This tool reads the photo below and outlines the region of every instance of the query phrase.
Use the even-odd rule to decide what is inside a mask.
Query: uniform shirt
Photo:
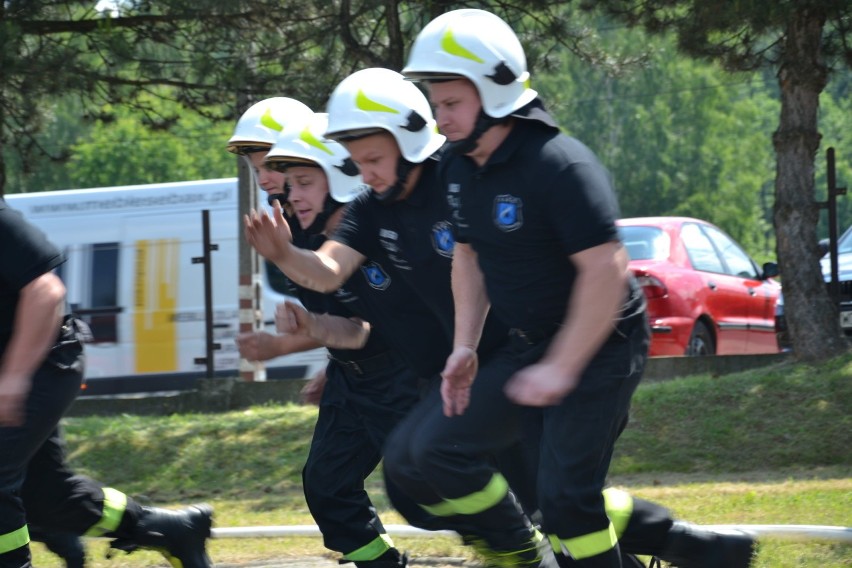
[[[333,357],[343,360],[361,360],[390,349],[411,369],[423,378],[439,373],[450,350],[450,343],[443,338],[440,324],[425,304],[418,300],[414,293],[392,267],[372,260],[366,260],[341,287],[332,294],[325,295],[302,289],[299,296],[304,305],[312,311],[345,317],[357,317],[371,323],[371,331],[366,345],[358,350],[328,349]],[[318,249],[325,240],[324,235],[314,235],[308,240],[301,238],[295,244],[303,248]],[[418,330],[414,337],[407,331],[410,325]]]
[[[537,99],[522,110],[508,136],[481,168],[467,156],[449,155],[442,160],[441,179],[453,211],[457,241],[470,243],[476,251],[492,308],[510,327],[536,331],[552,330],[564,320],[576,272],[568,256],[619,238],[615,222],[619,214],[617,202],[608,174],[591,151],[580,142],[561,133]]]
[[[451,268],[454,240],[450,209],[438,183],[436,159],[428,159],[423,164],[419,178],[411,192],[405,199],[389,203],[381,202],[372,192],[362,195],[352,203],[331,238],[340,242],[369,258],[389,262],[440,320],[447,338],[452,338],[454,325],[454,308],[451,284]],[[500,343],[506,335],[506,328],[489,317],[481,344],[484,350],[488,350]]]
[[[42,232],[24,220],[20,213],[8,207],[4,199],[0,198],[0,357],[4,353],[13,330],[15,316],[21,289],[37,278],[51,271],[65,261],[64,255],[50,242]]]

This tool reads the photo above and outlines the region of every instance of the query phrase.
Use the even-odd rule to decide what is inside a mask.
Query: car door
[[[727,273],[737,280],[732,284],[747,294],[743,299],[747,307],[745,317],[747,321],[746,353],[766,353],[777,352],[777,340],[775,334],[775,296],[772,284],[761,278],[761,273],[751,258],[727,235],[714,227],[705,226],[704,230],[716,247],[723,262]]]
[[[716,338],[716,354],[736,354],[746,352],[748,337],[748,316],[750,296],[738,278],[729,275],[718,250],[704,230],[705,225],[688,222],[681,227],[681,239],[694,269],[703,281],[703,288],[699,292],[699,301],[704,307],[704,313],[710,317],[715,324]]]

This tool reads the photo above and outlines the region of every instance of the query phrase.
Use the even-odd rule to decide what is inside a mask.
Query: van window
[[[56,276],[67,286],[66,277],[66,273],[67,265],[70,259],[69,254],[69,248],[65,247],[62,252],[66,260],[55,268],[53,271]]]
[[[112,343],[117,342],[117,315],[121,310],[118,306],[118,279],[119,243],[99,243],[91,245],[90,260],[88,305],[81,311],[91,328],[95,343]]]

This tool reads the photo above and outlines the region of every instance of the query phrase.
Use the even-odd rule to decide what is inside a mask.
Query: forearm
[[[310,332],[310,336],[326,347],[341,349],[360,349],[366,344],[370,333],[370,324],[360,319],[323,314],[313,316]]]
[[[275,350],[276,356],[280,356],[308,351],[314,349],[324,347],[324,344],[312,337],[306,335],[290,334],[281,334],[273,336],[275,339]]]
[[[340,265],[332,258],[314,251],[299,248],[289,243],[286,254],[272,260],[281,271],[296,284],[305,288],[323,293],[329,293],[338,289],[349,276],[342,274]]]
[[[452,269],[452,288],[455,308],[454,347],[464,346],[476,349],[479,343],[486,316],[490,307],[490,303],[487,296],[483,276],[479,268],[475,251],[467,244],[456,244],[454,251]]]
[[[63,314],[65,289],[60,279],[51,273],[47,273],[34,280],[22,289],[20,294],[14,322],[14,330],[0,364],[0,377],[9,376],[30,377],[41,364],[57,337]]]
[[[544,359],[553,362],[565,371],[566,375],[579,376],[612,332],[615,319],[624,300],[627,278],[626,259],[616,255],[608,261],[592,265],[579,271],[572,291],[563,325],[555,337]]]

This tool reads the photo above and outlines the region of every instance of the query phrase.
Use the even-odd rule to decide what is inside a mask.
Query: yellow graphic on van
[[[134,316],[136,373],[165,372],[178,370],[176,324],[172,317],[176,310],[179,275],[178,255],[180,245],[178,239],[156,239],[136,241],[135,288],[134,292],[135,304]]]

